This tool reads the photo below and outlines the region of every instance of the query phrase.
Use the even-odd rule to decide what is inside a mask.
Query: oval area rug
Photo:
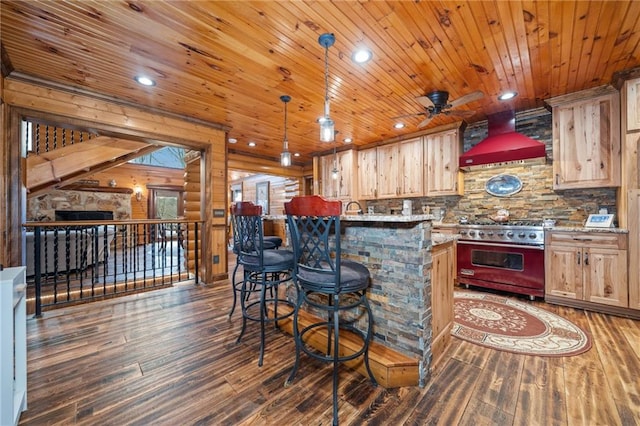
[[[472,293],[455,291],[454,296],[454,323],[452,335],[472,343],[500,350],[530,355],[547,356],[571,356],[586,352],[591,348],[590,337],[579,327],[566,319],[547,311],[507,297],[486,293]]]

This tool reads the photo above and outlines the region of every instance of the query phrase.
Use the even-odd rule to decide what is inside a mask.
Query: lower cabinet
[[[572,306],[584,306],[579,302],[586,302],[625,308],[629,306],[628,295],[627,262],[627,234],[594,231],[588,232],[547,231],[545,238],[545,300]]]
[[[448,347],[451,342],[451,331],[453,324],[454,312],[453,301],[454,284],[456,265],[456,250],[454,241],[449,241],[444,243],[433,246],[432,253],[431,292],[432,324],[432,365],[437,364]]]

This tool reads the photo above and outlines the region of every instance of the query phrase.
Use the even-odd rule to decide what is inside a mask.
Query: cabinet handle
[[[589,265],[589,260],[588,253],[585,253],[584,256],[584,263],[585,265]]]
[[[555,179],[556,182],[555,182],[557,186],[559,183],[559,174],[556,174]]]
[[[577,255],[577,264],[580,265],[581,263],[581,259],[580,252],[578,252]]]

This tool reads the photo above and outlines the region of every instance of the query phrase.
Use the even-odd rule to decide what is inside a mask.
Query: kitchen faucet
[[[348,211],[350,206],[353,204],[355,204],[358,208],[357,214],[363,214],[363,212],[362,207],[358,201],[351,201],[347,203],[345,207],[345,211]]]

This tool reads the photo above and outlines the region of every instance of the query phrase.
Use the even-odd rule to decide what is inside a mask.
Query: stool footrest
[[[369,364],[378,384],[386,388],[410,386],[417,386],[419,382],[419,363],[417,359],[398,352],[372,340],[369,346]],[[340,354],[348,354],[356,352],[362,346],[362,339],[356,333],[352,333],[341,329],[340,342]],[[323,327],[319,327],[309,332],[305,336],[306,343],[320,351],[325,351],[327,342],[327,330]],[[307,312],[300,310],[298,317],[299,330],[312,324],[323,320]],[[365,377],[368,377],[362,356],[353,360],[344,362],[344,364],[357,371]],[[280,329],[293,335],[293,321],[292,316],[278,322]],[[282,314],[287,309],[292,309],[288,306],[282,306]],[[281,306],[279,304],[278,309],[280,315]]]

